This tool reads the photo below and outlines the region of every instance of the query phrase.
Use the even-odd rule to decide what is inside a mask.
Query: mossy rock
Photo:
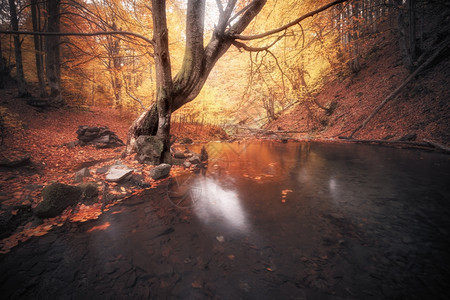
[[[135,144],[136,158],[140,163],[154,164],[158,164],[160,160],[163,149],[163,142],[157,136],[151,136],[143,135],[138,137]]]
[[[42,190],[43,201],[39,203],[33,211],[35,215],[41,218],[48,218],[55,217],[62,213],[67,207],[75,204],[79,201],[83,192],[82,188],[77,186],[72,186],[60,183],[53,183]]]
[[[83,202],[90,204],[94,202],[95,202],[99,193],[97,184],[93,182],[89,182],[81,184],[79,186],[82,190],[82,198]]]

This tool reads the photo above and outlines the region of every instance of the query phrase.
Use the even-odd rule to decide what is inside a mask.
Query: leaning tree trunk
[[[21,43],[19,35],[14,35],[15,61],[16,59],[16,75],[18,87],[18,97],[25,97],[29,95],[27,89],[27,85],[24,76],[23,64],[21,47]],[[12,31],[19,31],[17,12],[16,11],[16,5],[14,0],[9,0],[11,23]]]

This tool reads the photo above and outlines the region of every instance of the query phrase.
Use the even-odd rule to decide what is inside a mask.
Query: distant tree
[[[43,45],[41,36],[35,35],[34,38],[35,60],[36,66],[36,72],[38,79],[39,88],[41,97],[46,97],[46,84],[44,78],[44,64]],[[31,0],[31,5],[32,23],[33,31],[37,32],[41,31],[40,20],[41,19],[40,14],[40,9],[39,4],[37,0]]]
[[[50,100],[53,104],[60,105],[64,102],[61,95],[61,67],[60,46],[61,40],[59,35],[49,35],[45,37],[46,65],[46,72],[47,80],[50,90]],[[60,33],[60,0],[46,0],[47,20],[47,24],[46,31],[50,33]]]
[[[29,95],[27,88],[27,86],[24,75],[23,64],[21,44],[20,37],[16,34],[14,37],[14,49],[16,65],[16,77],[18,88],[18,97],[25,97]],[[11,23],[11,27],[13,31],[19,31],[19,22],[17,14],[17,9],[16,4],[14,0],[9,0],[10,17]]]

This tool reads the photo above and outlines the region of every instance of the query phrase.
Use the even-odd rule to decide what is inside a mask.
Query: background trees
[[[20,36],[17,48],[8,35],[0,34],[4,66],[17,65],[12,72],[20,85],[20,58],[14,59],[11,54],[22,49],[24,53],[24,79],[31,83],[38,83],[38,94],[50,93],[52,102],[58,105],[62,100],[73,105],[106,105],[134,113],[147,111],[134,125],[130,140],[141,134],[156,134],[159,130],[167,142],[171,116],[197,121],[255,125],[261,126],[277,118],[280,113],[300,104],[308,111],[318,110],[331,111],[336,102],[318,103],[314,97],[330,76],[345,77],[359,72],[363,67],[360,62],[366,42],[377,37],[379,32],[398,29],[400,45],[404,48],[406,66],[412,70],[418,65],[424,52],[422,6],[427,5],[446,5],[443,1],[354,0],[333,2],[306,0],[279,1],[273,0],[236,1],[155,1],[151,5],[147,1],[133,0],[122,1],[110,0],[73,0],[20,1],[16,19],[10,9],[10,0],[1,0],[3,4],[0,16],[2,31],[15,29],[50,32],[74,33],[68,36],[47,35],[43,37]],[[76,33],[114,32],[116,34],[85,36]],[[196,104],[188,104],[196,97]],[[16,28],[13,19],[18,20]],[[224,61],[218,61],[224,55]]]

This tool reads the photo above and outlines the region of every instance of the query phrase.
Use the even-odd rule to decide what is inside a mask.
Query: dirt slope
[[[294,138],[336,139],[340,136],[348,136],[374,110],[377,105],[408,77],[409,73],[403,65],[397,41],[393,33],[386,32],[372,41],[365,51],[361,60],[363,69],[357,74],[350,75],[345,78],[335,76],[326,83],[324,89],[315,97],[319,103],[328,108],[334,101],[337,106],[331,115],[313,104],[299,105],[270,124],[268,129],[275,129],[307,131],[303,134],[294,134]],[[365,128],[354,135],[355,139],[397,139],[409,133],[416,133],[418,141],[427,139],[449,145],[450,141],[450,113],[450,61],[448,57],[439,59],[432,66],[421,73],[409,84],[371,120]]]

